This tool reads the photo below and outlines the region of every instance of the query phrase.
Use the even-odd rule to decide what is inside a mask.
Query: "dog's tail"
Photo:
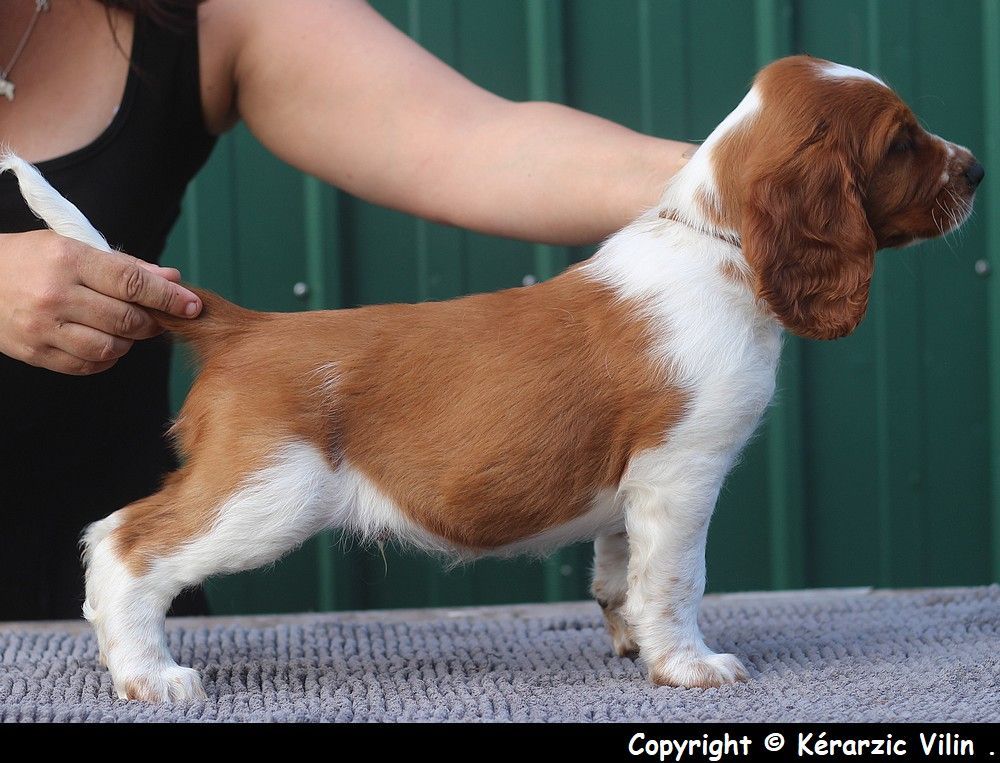
[[[37,169],[8,150],[0,150],[0,173],[10,171],[17,177],[21,193],[31,211],[53,231],[104,252],[113,251],[104,237],[90,222],[79,209],[49,184]],[[203,358],[214,346],[222,346],[252,324],[263,318],[263,314],[240,307],[205,289],[185,285],[202,300],[203,310],[196,319],[178,318],[166,313],[150,311],[161,326],[191,343]]]
[[[93,226],[74,204],[67,200],[46,181],[36,168],[5,148],[0,154],[0,172],[12,171],[18,180],[21,193],[31,211],[55,232],[65,237],[79,241],[93,248],[107,252],[113,251],[105,239]]]
[[[159,324],[172,333],[177,335],[193,346],[200,358],[215,354],[214,350],[223,349],[252,326],[264,319],[264,314],[238,306],[215,293],[206,289],[185,284],[185,287],[196,294],[202,302],[203,309],[196,319],[180,318],[167,313],[156,311],[150,311]]]

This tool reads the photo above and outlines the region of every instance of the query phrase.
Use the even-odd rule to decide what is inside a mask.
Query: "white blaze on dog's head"
[[[827,62],[819,62],[818,69],[821,75],[833,79],[857,79],[864,80],[875,83],[884,87],[888,87],[883,80],[872,74],[863,70],[853,67],[833,62],[825,61]]]

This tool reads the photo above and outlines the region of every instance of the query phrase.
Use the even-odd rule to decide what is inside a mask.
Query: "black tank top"
[[[83,590],[77,542],[83,526],[155,491],[165,472],[174,467],[173,457],[162,436],[169,417],[168,384],[170,345],[163,337],[137,343],[111,370],[85,378],[46,371],[0,355],[0,581],[0,620],[79,618]],[[178,29],[164,29],[147,18],[137,17],[124,99],[108,128],[92,143],[67,155],[36,165],[53,185],[80,208],[115,248],[148,261],[157,261],[178,215],[185,187],[206,160],[216,139],[204,127],[200,95],[196,19],[190,16]],[[44,227],[24,205],[12,174],[0,175],[0,233],[24,232]]]

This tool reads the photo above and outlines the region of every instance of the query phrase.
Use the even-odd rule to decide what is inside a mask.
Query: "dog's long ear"
[[[748,166],[742,217],[742,241],[745,255],[756,275],[758,296],[765,300],[782,324],[795,334],[812,339],[835,339],[849,334],[861,321],[866,311],[877,243],[863,209],[857,166],[829,135],[823,124],[788,157],[771,156]]]

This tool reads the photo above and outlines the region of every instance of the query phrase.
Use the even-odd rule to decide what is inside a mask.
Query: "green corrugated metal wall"
[[[657,135],[701,140],[739,100],[759,65],[799,50],[876,71],[897,88],[931,129],[974,149],[988,168],[975,219],[950,240],[880,255],[869,317],[853,337],[834,343],[789,341],[783,360],[778,402],[724,490],[709,539],[709,589],[722,590],[854,585],[913,586],[984,583],[1000,573],[1000,441],[1000,345],[1000,274],[982,275],[974,266],[1000,247],[1000,212],[994,187],[1000,179],[1000,0],[747,0],[384,0],[375,7],[426,47],[483,86],[512,99],[556,99]],[[520,284],[525,276],[548,277],[592,251],[516,243],[434,225],[368,205],[288,169],[264,151],[244,129],[225,137],[189,194],[167,256],[188,278],[254,308],[287,310],[441,298]],[[585,597],[591,549],[575,546],[544,562],[488,561],[446,573],[436,560],[387,548],[383,554],[352,548],[348,540],[323,536],[269,570],[216,581],[209,587],[213,605],[221,613],[505,602]],[[181,367],[174,380],[179,400],[188,380]]]

